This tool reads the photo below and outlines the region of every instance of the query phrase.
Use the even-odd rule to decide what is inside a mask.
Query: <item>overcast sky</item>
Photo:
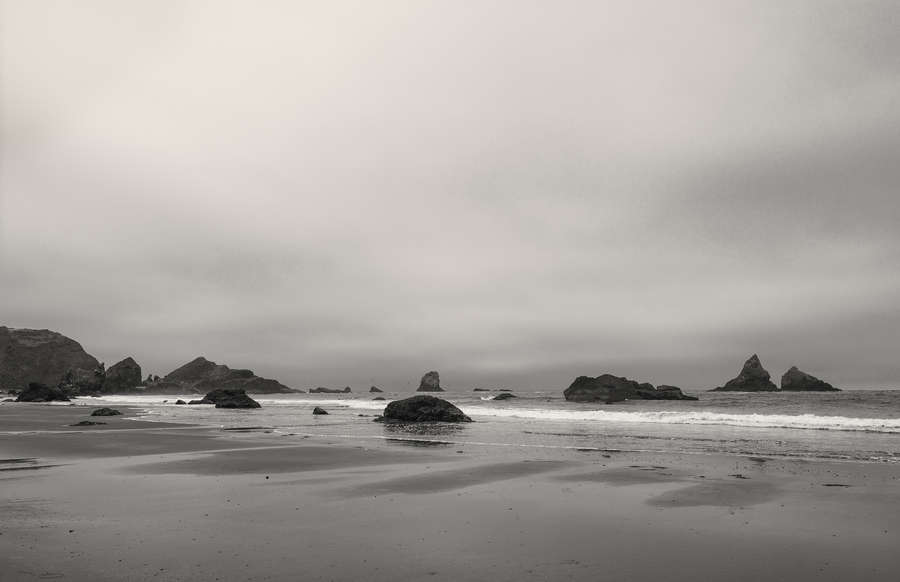
[[[566,387],[576,375],[609,372],[651,382],[706,389],[726,382],[755,351],[776,378],[792,364],[843,387],[900,385],[900,6],[896,1],[648,2],[166,2],[0,0],[0,325],[60,330],[109,365],[129,354],[160,376],[199,354],[298,386],[401,386],[436,368],[448,386]]]

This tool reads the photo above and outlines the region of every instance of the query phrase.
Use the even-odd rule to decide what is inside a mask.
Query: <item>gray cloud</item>
[[[574,375],[608,370],[653,381],[704,387],[727,380],[750,352],[759,352],[773,373],[794,363],[848,386],[897,384],[899,204],[900,69],[896,28],[899,10],[891,2],[603,3],[292,3],[208,5],[189,2],[43,4],[0,1],[0,293],[0,321],[13,326],[58,328],[108,363],[131,353],[148,369],[162,374],[197,354],[281,378],[291,384],[405,383],[427,369],[439,367],[451,384],[487,383],[561,387]]]

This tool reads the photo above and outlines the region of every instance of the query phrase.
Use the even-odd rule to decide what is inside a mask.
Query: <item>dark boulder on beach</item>
[[[595,378],[580,375],[564,392],[564,396],[567,401],[582,402],[602,402],[611,403],[625,400],[631,397],[636,397],[639,387],[638,383],[623,377],[617,377],[610,374],[604,374]]]
[[[517,396],[513,394],[508,392],[504,392],[495,396],[492,400],[496,401],[500,401],[517,398]]]
[[[91,416],[112,416],[121,415],[122,413],[118,410],[106,407],[94,410],[91,414]]]
[[[422,392],[440,392],[444,391],[440,385],[440,377],[438,371],[428,371],[421,379],[419,387],[417,391]]]
[[[309,393],[323,393],[336,394],[351,393],[352,391],[349,386],[342,389],[333,389],[329,388],[321,387],[314,388],[309,390]]]
[[[260,404],[248,396],[243,389],[235,388],[228,388],[224,389],[217,389],[210,392],[199,403],[210,403],[214,404],[216,408],[261,408]]]
[[[212,389],[239,389],[245,392],[262,394],[277,393],[295,393],[296,391],[274,380],[258,377],[249,369],[232,369],[225,365],[221,365],[202,357],[198,357],[168,374],[159,383],[155,382],[147,385],[147,392],[163,392],[172,393],[199,392]]]
[[[840,391],[839,389],[824,381],[800,370],[796,366],[792,366],[781,378],[781,389],[784,391]]]
[[[88,378],[93,378],[93,372],[100,367],[100,362],[85,351],[78,342],[59,333],[50,330],[20,329],[0,326],[0,386],[9,389],[24,389],[32,382],[56,387],[69,371],[83,371]]]
[[[177,405],[185,405],[187,404],[184,400],[180,399],[179,399],[174,403]]]
[[[383,391],[377,387],[375,386],[371,386],[369,390],[370,393],[382,393]]]
[[[312,414],[315,415],[328,415],[329,413],[324,409],[320,407],[317,406],[313,408]]]
[[[70,401],[69,397],[65,394],[63,390],[55,386],[49,386],[36,382],[31,382],[26,389],[21,392],[16,399],[17,402],[40,402],[63,401]]]
[[[472,422],[472,420],[453,404],[443,399],[427,395],[418,395],[408,398],[390,402],[385,408],[383,416],[385,421],[415,422]]]
[[[745,363],[739,375],[735,378],[729,381],[723,386],[713,389],[713,391],[735,391],[748,392],[771,391],[779,391],[779,388],[771,381],[769,372],[765,370],[762,366],[758,356],[754,353]]]
[[[135,388],[143,384],[141,366],[131,357],[127,357],[109,368],[106,372],[101,391],[105,393],[117,393],[134,391]]]

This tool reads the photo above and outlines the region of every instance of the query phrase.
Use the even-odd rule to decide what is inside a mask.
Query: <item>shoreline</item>
[[[504,448],[472,443],[418,445],[403,441],[353,442],[333,436],[289,437],[256,429],[247,431],[146,421],[150,427],[117,430],[114,425],[134,423],[127,418],[111,417],[108,424],[77,431],[89,434],[73,438],[71,432],[0,434],[0,470],[0,495],[0,580],[93,579],[173,580],[218,579],[275,580],[395,580],[399,570],[410,580],[539,580],[548,579],[685,580],[708,579],[889,580],[900,566],[894,549],[900,539],[900,466],[882,463],[851,463],[702,454],[644,453],[525,447]],[[86,415],[79,407],[30,405],[36,428],[72,421]],[[0,427],[15,412],[0,407]]]

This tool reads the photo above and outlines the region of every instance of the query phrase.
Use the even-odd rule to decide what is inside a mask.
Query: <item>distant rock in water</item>
[[[329,413],[324,409],[320,407],[317,406],[313,408],[312,414],[315,415],[328,415]]]
[[[333,389],[322,387],[318,387],[309,390],[309,393],[324,393],[337,394],[350,393],[352,392],[350,387],[346,387],[343,389]]]
[[[481,388],[476,388],[472,391],[475,392],[487,392],[491,391],[489,389]]]
[[[500,401],[517,398],[518,397],[513,394],[508,392],[504,392],[495,396],[492,400],[496,401]]]
[[[755,353],[745,363],[739,375],[735,378],[728,381],[724,386],[713,389],[716,391],[736,391],[747,392],[770,391],[778,391],[779,389],[770,379],[770,375],[762,366],[758,357]]]
[[[140,365],[131,357],[127,357],[110,367],[106,372],[101,391],[105,393],[113,393],[130,392],[143,384],[142,379],[142,371]]]
[[[215,403],[213,402],[208,400],[204,399],[197,399],[191,400],[187,403],[190,405],[201,405],[199,404],[207,405],[211,405]]]
[[[227,388],[223,389],[216,389],[206,394],[202,401],[196,402],[200,404],[209,403],[214,404],[216,408],[261,408],[260,404],[248,396],[244,390],[239,388]],[[192,405],[196,401],[191,401]]]
[[[274,380],[258,377],[249,369],[232,369],[225,365],[219,365],[203,357],[199,357],[169,373],[158,383],[147,384],[147,392],[157,392],[161,391],[166,393],[189,392],[201,392],[205,390],[218,388],[227,389],[240,389],[246,392],[262,394],[275,393],[292,393],[296,391]]]
[[[177,405],[185,405],[187,404],[184,400],[180,399],[179,399],[174,403]]]
[[[781,378],[781,389],[784,391],[840,391],[839,389],[826,382],[799,370],[795,365],[789,369]]]
[[[442,392],[443,390],[440,385],[440,377],[438,371],[429,371],[421,378],[420,385],[417,391],[422,392]]]
[[[19,329],[0,326],[0,387],[7,389],[24,389],[33,382],[56,387],[68,372],[82,372],[93,378],[94,371],[100,367],[100,362],[85,351],[79,343],[61,334],[49,330]]]
[[[26,389],[21,392],[16,399],[17,402],[39,402],[66,401],[70,400],[60,388],[56,386],[49,386],[35,382],[31,382]]]
[[[665,385],[661,385],[653,389],[641,389],[637,392],[640,398],[648,400],[684,400],[697,401],[697,397],[684,394],[679,387]]]
[[[472,422],[472,420],[453,404],[443,399],[427,395],[418,395],[408,398],[390,402],[386,407],[383,415],[384,421],[421,422]]]
[[[380,396],[373,398],[373,401],[382,401],[387,400],[383,397]]]
[[[112,416],[121,415],[122,413],[118,410],[106,407],[94,410],[91,414],[91,416]]]
[[[604,374],[595,378],[580,375],[564,392],[564,396],[567,401],[582,402],[599,402],[611,403],[625,400],[636,395],[639,387],[638,383],[623,377],[616,377],[610,374]]]
[[[370,393],[382,393],[383,391],[377,387],[375,386],[371,386],[369,390]]]
[[[611,403],[626,400],[697,400],[696,397],[683,394],[679,387],[663,385],[655,389],[651,383],[639,383],[633,380],[608,374],[604,374],[595,378],[584,376],[578,377],[564,392],[565,400],[577,402],[600,402]]]

